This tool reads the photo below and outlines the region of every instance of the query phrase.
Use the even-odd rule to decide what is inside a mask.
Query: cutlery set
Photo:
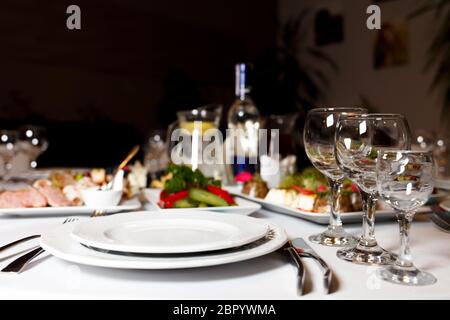
[[[45,250],[39,246],[14,260],[4,268],[0,272],[13,272],[18,273],[22,271],[28,264],[30,262],[35,258],[44,252]],[[22,238],[0,247],[0,252],[4,252],[3,251],[20,244],[31,240],[36,239],[41,237],[41,235],[33,235],[26,237]],[[105,211],[101,210],[96,210],[91,214],[91,218],[103,216]],[[78,218],[69,217],[65,219],[62,224],[70,223],[78,221]]]

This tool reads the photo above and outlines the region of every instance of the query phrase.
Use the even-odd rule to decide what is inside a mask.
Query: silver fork
[[[39,247],[21,256],[13,261],[0,271],[3,272],[13,272],[18,273],[22,270],[35,258],[46,251],[39,246]],[[104,215],[106,213],[102,210],[96,210],[92,213],[91,217],[99,217]],[[78,221],[78,218],[66,218],[62,224],[64,224]],[[15,244],[20,243],[17,241],[23,242],[25,238],[15,241]]]

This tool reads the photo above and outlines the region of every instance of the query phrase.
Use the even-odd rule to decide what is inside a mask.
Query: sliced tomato
[[[319,193],[326,192],[328,190],[328,186],[324,185],[321,185],[317,187],[316,191]]]
[[[316,193],[313,191],[308,189],[302,188],[298,186],[292,186],[292,190],[293,189],[300,193],[300,194],[307,195],[313,195]]]

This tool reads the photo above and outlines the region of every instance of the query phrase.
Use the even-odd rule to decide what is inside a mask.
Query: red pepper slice
[[[164,208],[173,208],[173,202],[171,201],[168,201],[164,202]]]
[[[164,198],[161,199],[161,200],[164,204],[164,208],[171,208],[173,207],[173,203],[179,200],[186,198],[188,195],[188,190],[185,190],[174,193],[173,193]]]
[[[292,190],[293,189],[304,195],[313,195],[316,194],[312,191],[308,189],[302,188],[298,186],[292,186]]]
[[[220,188],[212,185],[209,185],[206,187],[208,191],[220,197],[226,201],[229,205],[234,205],[235,203],[234,199],[232,197],[227,191]]]
[[[321,186],[318,186],[316,191],[319,193],[320,193],[324,192],[328,190],[328,186],[324,185],[319,185]]]
[[[164,190],[162,190],[160,194],[160,200],[161,200],[167,197],[168,195],[166,191]]]
[[[359,188],[356,184],[352,183],[350,187],[351,187],[352,192],[357,193],[361,192],[360,191]]]

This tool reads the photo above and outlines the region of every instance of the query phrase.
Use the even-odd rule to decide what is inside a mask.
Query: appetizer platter
[[[265,208],[269,210],[297,217],[317,223],[322,224],[328,224],[329,220],[329,203],[328,201],[329,189],[326,179],[319,171],[313,168],[306,168],[302,172],[291,174],[285,177],[277,188],[269,189],[266,184],[259,175],[255,175],[241,187],[226,187],[231,194],[259,203]],[[349,180],[344,180],[339,199],[338,198],[342,221],[348,223],[359,223],[362,218],[362,203],[358,188]],[[380,202],[377,209],[377,220],[393,219],[396,213]],[[421,207],[418,212],[427,212],[430,210],[426,207]]]
[[[134,197],[132,185],[129,181],[131,179],[123,179],[122,187],[118,190],[104,191],[100,191],[102,187],[108,184],[112,176],[107,174],[105,169],[79,170],[55,170],[49,171],[46,177],[42,177],[38,179],[30,184],[16,186],[0,191],[0,214],[9,215],[19,215],[23,216],[34,215],[59,215],[82,214],[91,214],[96,210],[101,210],[107,213],[114,213],[122,211],[135,210],[141,207],[139,200]],[[91,201],[93,197],[97,201]],[[99,193],[104,193],[100,197]],[[101,201],[111,199],[111,201]]]
[[[165,175],[159,180],[152,181],[151,188],[144,190],[144,194],[157,210],[170,211],[176,211],[179,209],[193,209],[207,211],[225,212],[248,215],[260,209],[261,205],[251,201],[238,197],[234,197],[227,191],[221,187],[221,181],[209,177],[205,177],[199,169],[193,170],[189,166],[170,164]]]

